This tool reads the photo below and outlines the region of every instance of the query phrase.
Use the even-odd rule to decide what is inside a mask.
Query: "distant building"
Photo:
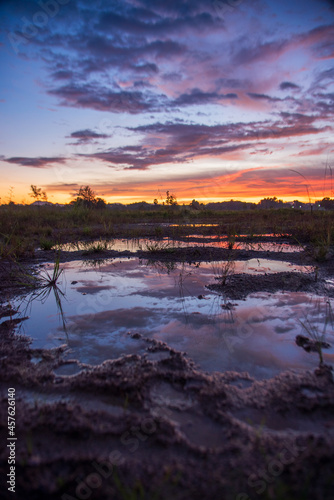
[[[67,205],[56,203],[54,203],[46,201],[42,201],[38,200],[40,201],[36,201],[30,204],[30,206],[47,206],[60,207],[64,207]]]

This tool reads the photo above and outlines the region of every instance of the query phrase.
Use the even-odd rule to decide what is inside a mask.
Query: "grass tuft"
[[[40,248],[45,251],[48,251],[53,249],[54,247],[54,243],[50,240],[42,238],[40,241]]]

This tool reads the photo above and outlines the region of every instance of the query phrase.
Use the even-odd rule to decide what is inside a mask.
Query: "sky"
[[[333,117],[334,111],[334,0],[103,0],[1,0],[0,5],[0,180],[0,202],[31,203],[30,184],[45,189],[50,202],[68,203],[81,186],[88,185],[109,203],[164,200],[168,189],[180,203],[237,200],[258,202],[262,198],[275,196],[286,201],[298,200],[305,201],[333,197],[332,172],[334,165]]]

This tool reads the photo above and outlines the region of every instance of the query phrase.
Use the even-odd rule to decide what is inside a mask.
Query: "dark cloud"
[[[152,88],[153,86],[149,83],[145,81],[141,80],[138,80],[133,82],[133,87],[134,89],[139,88]]]
[[[323,25],[315,28],[304,33],[292,36],[289,38],[276,40],[268,42],[257,38],[251,38],[248,36],[242,36],[231,46],[231,58],[233,64],[247,65],[259,61],[267,61],[271,62],[275,60],[288,50],[308,46],[312,48],[314,53],[317,54],[317,49],[323,44],[327,45],[329,40],[333,39],[334,35],[334,25]]]
[[[6,162],[26,167],[41,168],[47,168],[53,164],[56,163],[60,164],[64,163],[66,159],[61,157],[37,157],[33,158],[23,157],[14,157],[5,159]]]
[[[324,90],[329,85],[331,85],[334,79],[334,67],[321,71],[316,77],[311,89],[311,91]]]
[[[166,73],[162,75],[163,79],[166,80],[173,82],[178,82],[182,80],[182,74],[180,73],[173,72],[171,73]]]
[[[300,89],[300,86],[297,85],[293,83],[288,81],[283,81],[285,82],[281,82],[281,84],[279,86],[280,89],[283,90],[289,90]]]
[[[131,70],[132,69],[137,72],[149,74],[152,73],[158,73],[159,71],[159,69],[157,65],[153,63],[142,63],[144,64],[140,64],[131,66]]]
[[[135,114],[150,111],[157,111],[177,106],[182,107],[193,105],[203,105],[211,103],[218,103],[224,100],[234,100],[238,99],[238,95],[234,93],[223,94],[212,92],[204,92],[199,89],[192,89],[190,92],[182,94],[174,100],[170,100],[164,95],[158,95],[149,90],[145,92],[138,90],[112,90],[97,84],[81,85],[67,84],[49,91],[50,94],[61,98],[60,104],[64,106],[69,106],[95,109],[101,111],[108,111],[117,113],[124,112]],[[133,84],[134,89],[145,88],[150,89],[152,86],[144,81],[135,81]]]
[[[141,36],[155,35],[161,36],[188,31],[202,32],[207,29],[212,29],[215,25],[214,20],[209,12],[203,12],[192,15],[175,16],[169,17],[156,14],[153,10],[145,10],[144,13],[142,9],[130,8],[125,15],[112,11],[104,12],[100,14],[99,21],[96,27],[97,30],[109,33],[111,30],[134,35]]]
[[[63,70],[59,70],[57,71],[56,71],[51,74],[51,78],[55,80],[69,80],[73,78],[74,77],[74,73],[71,71]]]
[[[242,89],[246,88],[250,86],[250,82],[244,79],[228,78],[218,78],[215,82],[215,83],[219,90],[222,88],[237,89]]]
[[[31,54],[29,47],[34,46],[35,56],[41,58],[47,66],[49,77],[47,83],[48,93],[58,98],[60,105],[77,108],[83,108],[120,113],[138,114],[149,111],[159,111],[192,105],[204,106],[210,103],[221,104],[225,100],[236,100],[243,91],[253,99],[265,99],[269,102],[278,102],[278,98],[267,95],[268,90],[257,93],[252,91],[256,86],[246,79],[233,77],[233,68],[265,61],[271,62],[289,49],[307,44],[315,51],[320,50],[323,58],[331,53],[333,26],[320,26],[301,34],[269,41],[261,31],[257,36],[244,34],[227,43],[221,55],[213,41],[208,44],[205,34],[223,34],[225,29],[222,19],[228,11],[234,12],[240,3],[229,0],[170,0],[166,3],[148,0],[100,1],[99,6],[87,0],[72,0],[60,8],[56,16],[50,20],[46,29],[38,29],[37,34],[29,39],[25,56],[29,58]],[[199,80],[194,90],[191,83],[182,86],[182,82],[191,82],[197,66],[203,66],[203,72],[211,68],[214,76],[209,88],[206,81],[205,91]],[[299,89],[293,82],[281,82],[279,89],[284,90]],[[25,14],[32,17],[35,12],[30,1]],[[18,12],[23,13],[25,3],[18,0]],[[162,87],[169,98],[160,92]]]
[[[53,92],[57,92],[59,81],[69,79],[71,85],[79,86],[87,83],[91,74],[96,79],[103,77],[109,72],[115,73],[114,77],[117,81],[120,75],[126,75],[127,80],[138,79],[137,75],[148,78],[159,73],[159,65],[172,58],[184,56],[187,52],[187,47],[178,40],[163,36],[160,32],[154,37],[149,38],[147,32],[144,36],[134,35],[129,36],[124,32],[113,29],[106,33],[92,28],[98,12],[94,9],[91,13],[91,22],[83,27],[71,26],[63,33],[50,33],[34,38],[31,42],[37,46],[48,69],[51,79],[50,85]],[[113,77],[108,79],[108,87],[112,83]],[[53,81],[56,85],[52,86]]]
[[[334,78],[334,69],[323,65],[317,67],[327,70],[315,72],[314,86],[298,100],[288,96],[280,98],[273,95],[277,89],[296,95],[293,91],[303,89],[291,81],[281,81],[285,78],[294,79],[293,69],[280,73],[281,60],[275,76],[274,62],[289,51],[304,50],[311,63],[318,58],[328,59],[333,53],[333,26],[320,26],[308,31],[282,35],[285,30],[272,31],[270,22],[265,29],[241,31],[254,14],[251,3],[245,3],[244,20],[236,18],[232,29],[226,24],[225,12],[234,10],[231,5],[240,3],[229,0],[171,0],[164,2],[153,0],[100,0],[96,3],[86,0],[71,0],[53,19],[21,48],[27,60],[33,59],[44,64],[49,76],[42,82],[47,91],[61,106],[115,113],[145,114],[144,121],[134,123],[146,123],[149,112],[155,123],[128,128],[127,133],[140,134],[141,144],[100,150],[89,156],[122,169],[146,170],[159,164],[189,162],[198,157],[212,156],[217,157],[256,149],[264,153],[271,151],[265,141],[314,134],[330,129],[317,127],[317,120],[334,113],[333,96],[328,90]],[[178,112],[186,107],[183,118],[200,120],[209,104],[216,104],[217,116],[222,116],[219,105],[226,106],[233,102],[239,113],[226,115],[234,122],[221,125],[205,125],[173,121],[162,123],[166,118],[153,118],[154,113]],[[64,162],[63,158],[34,158],[16,157],[5,160],[11,163],[38,168]],[[80,143],[95,143],[110,136],[89,129],[73,131],[68,137]],[[274,113],[267,121],[242,122],[246,107],[270,112],[270,106]],[[25,2],[30,6],[24,11],[24,2],[18,0],[18,13],[15,29],[20,30],[20,20],[24,15],[33,18],[38,2]],[[208,114],[204,118],[209,123],[220,119]],[[197,115],[192,115],[189,106],[198,106]],[[267,2],[268,13],[272,6]],[[263,22],[259,15],[258,26]]]
[[[269,96],[265,94],[261,94],[250,92],[246,94],[253,99],[258,100],[264,100],[274,102],[281,101],[282,99],[274,97]]]
[[[54,183],[52,184],[46,185],[45,188],[48,192],[53,192],[58,193],[62,191],[69,192],[71,192],[71,196],[80,189],[80,184],[74,183]]]
[[[135,114],[159,108],[160,104],[158,97],[151,93],[145,93],[138,91],[122,91],[112,90],[98,84],[81,85],[73,84],[68,84],[49,91],[49,94],[54,95],[60,98],[60,104],[64,106],[95,109],[101,111],[107,111],[117,113],[124,112]],[[165,96],[159,96],[161,103]]]
[[[215,157],[221,156],[240,151],[251,150],[258,145],[262,145],[262,151],[266,140],[271,140],[315,134],[328,130],[328,126],[317,128],[314,124],[317,118],[313,116],[309,116],[298,113],[281,113],[278,121],[255,122],[208,126],[207,125],[179,123],[175,122],[157,123],[130,128],[131,131],[144,134],[143,145],[114,148],[86,156],[100,160],[123,169],[146,170],[157,165],[169,163],[187,163],[196,158],[208,156]]]
[[[164,148],[153,149],[149,148],[143,148],[133,154],[126,148],[113,149],[108,151],[85,156],[101,160],[112,165],[120,166],[126,170],[146,170],[155,165],[159,165],[169,163],[177,164],[178,163],[187,163],[196,157],[209,155],[213,156],[217,156],[232,152],[249,148],[251,144],[228,145],[214,148],[204,147],[193,148],[193,150],[183,149],[177,142],[174,147],[171,145]]]
[[[287,48],[289,41],[277,41],[261,43],[254,44],[254,41],[244,37],[239,40],[235,45],[231,47],[231,55],[233,64],[243,65],[253,63],[257,61],[266,61],[278,56]]]
[[[89,129],[84,129],[86,130],[82,130],[74,132],[70,134],[70,137],[75,138],[83,139],[100,138],[105,138],[109,137],[108,135],[104,134],[100,134],[93,131]]]
[[[110,137],[110,135],[98,133],[93,131],[94,130],[87,129],[83,129],[85,130],[74,131],[76,132],[71,133],[69,137],[73,139],[76,139],[78,143],[86,143],[97,140],[98,139],[105,139]]]
[[[49,85],[51,91],[56,93],[59,88],[59,81],[68,79],[71,86],[92,85],[91,75],[95,81],[99,80],[100,86],[107,72],[116,72],[112,78],[108,78],[106,82],[108,90],[112,91],[121,74],[129,81],[138,79],[138,73],[141,79],[147,79],[159,73],[159,65],[166,59],[183,54],[186,50],[178,43],[170,40],[163,41],[159,40],[148,43],[139,42],[128,45],[123,44],[119,45],[113,41],[93,34],[93,36],[81,35],[77,37],[65,36],[62,42],[71,51],[75,50],[75,54],[69,58],[64,56],[60,51],[46,51],[44,58],[49,70],[51,79]]]
[[[145,170],[153,164],[153,160],[149,161],[149,155],[148,151],[144,151],[141,147],[133,149],[135,148],[116,148],[103,152],[93,154],[88,156],[92,158],[98,159],[110,164],[115,165],[121,166],[122,168],[129,169]],[[155,161],[155,165],[160,162]]]
[[[184,54],[186,47],[179,43],[172,40],[168,40],[164,41],[160,40],[157,40],[144,46],[142,49],[145,54],[157,56],[155,57],[160,58],[169,58],[174,56]]]
[[[317,120],[317,117],[313,115],[313,116],[308,115],[300,113],[282,112],[281,111],[280,115],[284,121],[284,123],[290,125],[294,124],[301,125],[309,125],[313,123]]]
[[[334,94],[333,92],[331,93],[320,93],[315,95],[315,97],[319,99],[316,104],[316,107],[318,111],[320,111],[323,118],[328,118],[333,119],[334,111]]]
[[[170,0],[167,2],[157,2],[153,0],[137,0],[136,4],[142,6],[151,11],[155,11],[161,15],[171,15],[188,16],[197,14],[204,11],[208,11],[215,12],[217,6],[222,4],[233,3],[233,1],[228,2],[225,0],[195,0],[197,1],[189,0]]]
[[[178,106],[199,105],[211,103],[216,103],[221,100],[228,99],[236,99],[238,98],[237,94],[233,93],[225,94],[220,94],[212,92],[213,93],[204,92],[199,89],[195,88],[188,93],[181,94],[178,98],[173,101],[172,105]]]
[[[225,147],[228,141],[238,141],[236,142],[268,138],[292,137],[307,134],[318,133],[328,129],[326,127],[318,128],[312,125],[316,118],[300,114],[281,113],[282,120],[278,121],[254,122],[244,123],[238,122],[225,125],[216,125],[212,126],[202,125],[191,125],[179,123],[167,123],[163,124],[159,123],[137,127],[130,130],[146,133],[148,143],[150,136],[165,136],[171,138],[174,144],[178,144],[180,148],[193,150],[196,155],[198,152],[196,148],[205,146],[209,148],[220,147],[223,143]]]
[[[316,57],[322,59],[330,59],[334,57],[334,42],[332,41],[324,41],[318,44],[316,44],[313,48],[313,52],[315,56]],[[333,35],[334,37],[334,32]]]
[[[184,70],[181,59],[186,57],[190,62],[189,55],[195,60],[198,56],[197,52],[179,41],[191,31],[202,36],[207,31],[222,30],[222,23],[217,19],[213,2],[172,2],[162,6],[157,3],[142,3],[132,0],[122,2],[112,1],[105,3],[98,9],[86,0],[72,0],[69,4],[61,8],[46,30],[40,29],[29,40],[29,47],[22,47],[29,55],[29,48],[35,45],[49,72],[48,93],[59,98],[60,105],[81,108],[89,108],[102,111],[137,113],[160,110],[161,106],[166,107],[165,96],[160,96],[159,87],[155,85],[155,93],[138,92],[139,88],[154,88],[149,81],[150,77],[160,74],[160,66],[176,58],[180,58],[179,65]],[[217,101],[214,93],[190,90],[184,92],[171,106],[187,106],[191,104],[204,104]],[[132,88],[117,88],[120,75],[128,81],[132,81]],[[176,71],[165,76],[170,82],[182,80],[182,74]],[[218,100],[236,98],[236,95],[226,95],[217,96]],[[113,74],[103,80],[109,72]],[[22,10],[24,4],[19,1]],[[78,18],[83,22],[76,22]]]

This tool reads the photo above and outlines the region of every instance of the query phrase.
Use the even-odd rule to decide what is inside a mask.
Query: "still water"
[[[198,234],[192,234],[183,240],[177,240],[167,237],[158,239],[138,238],[124,239],[118,238],[106,240],[84,241],[79,241],[75,243],[68,243],[59,245],[59,249],[63,251],[84,251],[95,246],[100,245],[107,250],[114,250],[119,252],[126,251],[134,253],[140,250],[146,250],[155,246],[158,248],[176,248],[199,247],[210,248],[208,247],[227,249],[231,243],[226,237],[219,238],[215,236],[205,236]],[[233,249],[286,253],[293,253],[300,252],[304,249],[300,246],[282,242],[259,242],[233,241]],[[272,235],[264,235],[267,236],[274,236]]]
[[[296,334],[306,334],[301,322],[320,333],[326,329],[326,340],[334,347],[333,328],[328,323],[328,315],[331,305],[328,299],[301,292],[255,293],[248,296],[246,300],[228,301],[224,296],[208,290],[205,286],[213,282],[222,271],[223,263],[216,262],[191,264],[151,262],[132,257],[99,262],[75,261],[60,265],[64,270],[59,280],[60,297],[63,317],[60,313],[53,291],[42,299],[31,300],[27,296],[24,302],[18,302],[13,306],[19,306],[21,314],[28,315],[29,319],[23,322],[20,331],[33,339],[32,347],[52,348],[66,343],[70,349],[67,356],[88,364],[98,364],[107,359],[117,358],[123,354],[146,353],[149,359],[157,359],[161,354],[147,352],[147,343],[143,338],[133,339],[129,333],[139,333],[144,337],[165,341],[170,347],[186,353],[201,369],[209,372],[230,370],[247,373],[259,379],[271,377],[286,369],[314,369],[318,362],[318,353],[307,353],[295,344]],[[246,262],[235,262],[227,272],[247,272],[252,274],[299,270],[298,266],[280,262],[253,259]],[[324,351],[324,362],[334,364],[334,348]],[[45,268],[52,271],[53,264],[47,264]],[[311,270],[303,267],[304,273]]]

